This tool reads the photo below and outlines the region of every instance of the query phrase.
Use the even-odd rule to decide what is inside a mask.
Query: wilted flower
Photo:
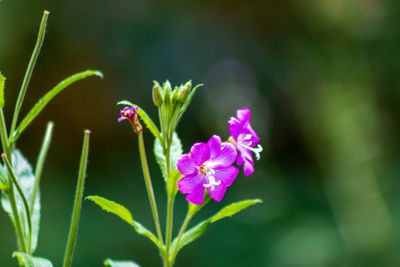
[[[262,151],[262,147],[258,143],[260,139],[253,129],[250,124],[251,113],[249,109],[245,107],[237,110],[237,118],[231,117],[228,122],[229,126],[229,130],[231,135],[230,141],[235,144],[239,152],[237,161],[237,165],[243,165],[244,174],[247,176],[251,175],[254,171],[254,163],[252,153],[254,153],[257,160],[260,158],[260,152]]]
[[[134,106],[130,107],[126,107],[122,110],[120,111],[120,115],[122,115],[118,118],[118,122],[120,122],[124,120],[128,120],[132,126],[135,132],[138,133],[142,131],[142,127],[139,121],[137,114],[138,107],[137,106]]]
[[[221,138],[217,135],[213,135],[207,143],[200,142],[196,143],[191,147],[190,154],[185,154],[177,161],[177,167],[184,177],[178,181],[178,188],[180,192],[187,195],[186,200],[194,204],[201,205],[204,200],[204,192],[206,188],[208,193],[215,201],[221,201],[225,193],[228,186],[230,186],[236,177],[239,171],[236,167],[232,166],[237,157],[237,149],[230,143],[222,143]]]

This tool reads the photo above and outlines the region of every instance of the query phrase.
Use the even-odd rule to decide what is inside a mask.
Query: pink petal
[[[178,170],[185,176],[192,174],[196,172],[197,172],[197,166],[194,161],[188,154],[183,154],[182,157],[178,159],[177,164]]]
[[[221,184],[214,187],[214,190],[211,190],[211,188],[207,188],[207,191],[210,196],[216,201],[218,202],[221,201],[226,191],[227,187],[222,183]]]
[[[214,158],[214,157],[218,156],[221,150],[221,142],[222,144],[221,138],[217,135],[213,135],[209,140],[207,143],[209,147],[210,151],[210,158]]]
[[[178,184],[178,188],[179,190],[182,194],[186,194],[190,193],[196,189],[199,185],[202,186],[202,180],[200,176],[201,175],[196,174],[194,175],[186,176],[180,179],[177,184]]]
[[[242,133],[243,129],[243,128],[240,121],[237,118],[231,117],[228,122],[229,126],[229,131],[232,137],[236,140],[237,140],[238,136]]]
[[[245,176],[250,176],[254,171],[254,163],[251,161],[245,161],[243,168]]]
[[[237,157],[237,152],[236,148],[233,144],[229,143],[224,143],[224,145],[221,150],[219,155],[215,158],[211,159],[208,161],[208,165],[212,168],[225,167],[227,167],[233,164]]]
[[[193,145],[190,152],[191,157],[195,162],[197,164],[200,166],[201,165],[207,160],[210,158],[210,150],[209,146],[205,143],[201,142],[198,142]]]
[[[250,122],[251,117],[251,113],[249,109],[247,107],[243,107],[243,108],[237,110],[237,118],[245,125]]]
[[[228,166],[230,167],[218,169],[214,169],[215,172],[214,177],[218,180],[222,181],[222,183],[226,186],[230,186],[233,182],[237,176],[239,172],[239,169],[233,166]]]
[[[186,196],[186,200],[192,203],[197,205],[201,205],[203,203],[204,199],[204,188],[202,184],[199,184],[191,193]]]

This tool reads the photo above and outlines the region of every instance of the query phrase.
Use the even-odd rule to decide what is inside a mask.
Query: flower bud
[[[179,98],[179,90],[180,92],[179,88],[176,87],[173,92],[172,95],[172,103],[174,103],[174,104],[178,102]]]
[[[191,81],[188,81],[185,85],[181,86],[179,96],[179,101],[183,103],[185,101],[189,94],[191,89],[192,84]]]
[[[161,106],[163,102],[163,98],[161,90],[161,88],[158,82],[154,81],[153,90],[153,102],[155,105],[155,106],[159,107]]]
[[[164,86],[164,100],[167,105],[171,103],[171,85],[169,81],[168,80],[164,83],[163,88]]]

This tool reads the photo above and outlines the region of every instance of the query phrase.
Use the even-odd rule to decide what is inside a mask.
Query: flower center
[[[214,187],[221,184],[221,182],[220,180],[216,180],[214,176],[215,172],[212,168],[209,168],[205,163],[201,165],[199,169],[200,174],[207,178],[208,182],[209,183],[204,183],[203,186],[207,188],[210,187],[211,191],[212,191],[216,188]]]
[[[124,116],[128,117],[130,114],[130,110],[126,110],[124,113]]]
[[[252,151],[255,155],[257,161],[258,160],[260,159],[260,154],[263,150],[262,146],[259,143],[256,147],[252,147],[252,141],[250,141],[248,145],[242,144],[244,143],[240,141],[246,141],[250,140],[252,136],[250,134],[246,134],[244,137],[239,140],[238,139],[240,146],[241,146]]]

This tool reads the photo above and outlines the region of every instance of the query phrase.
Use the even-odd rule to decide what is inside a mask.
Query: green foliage
[[[58,94],[70,85],[80,80],[93,75],[97,76],[101,78],[103,77],[102,73],[99,71],[88,70],[83,72],[73,75],[64,80],[58,84],[41,98],[34,106],[21,122],[20,124],[13,134],[12,141],[16,141],[25,128],[29,126],[30,124],[38,115],[51,100]],[[14,142],[9,142],[12,143]]]
[[[185,246],[189,244],[203,235],[207,230],[211,223],[215,222],[226,217],[230,217],[233,215],[250,206],[262,202],[260,199],[254,199],[252,200],[246,200],[234,203],[227,206],[222,209],[216,214],[212,217],[198,224],[183,234],[180,241],[178,245],[178,251],[182,249]],[[177,238],[173,242],[171,248],[173,248],[176,246]]]
[[[145,124],[146,126],[154,136],[157,139],[162,140],[161,134],[160,133],[156,125],[145,111],[139,107],[138,108],[137,113],[142,120]]]
[[[203,86],[203,84],[198,84],[198,85],[194,87],[187,97],[179,111],[178,116],[178,121],[179,121],[183,114],[185,112],[189,105],[195,93],[199,87]]]
[[[153,243],[157,245],[157,247],[161,248],[160,244],[157,238],[146,228],[138,222],[134,220],[133,219],[132,215],[128,209],[121,205],[113,201],[111,201],[99,196],[90,196],[86,198],[92,201],[102,208],[104,210],[111,213],[115,214],[126,222],[130,224],[134,228],[136,232],[150,239]]]
[[[180,140],[175,131],[173,134],[171,146],[170,151],[171,171],[173,171],[177,169],[177,161],[181,156],[183,152],[182,145]],[[168,178],[167,180],[166,160],[162,146],[159,140],[155,138],[154,148],[154,152],[156,159],[156,160],[160,167],[163,176],[165,181],[167,182]]]
[[[0,72],[0,109],[4,107],[4,88],[5,82],[5,78]]]
[[[174,198],[177,193],[178,189],[177,184],[178,180],[182,178],[184,176],[179,172],[180,171],[176,169],[170,173],[169,178],[167,182],[167,191],[169,195],[169,197]]]
[[[107,259],[104,262],[105,267],[139,267],[141,266],[132,261],[117,260]]]
[[[14,252],[12,256],[17,258],[20,266],[31,267],[53,267],[53,265],[49,260],[42,258],[38,257],[34,257],[28,254],[20,252]]]
[[[32,191],[34,186],[35,178],[32,171],[32,167],[19,150],[15,149],[12,154],[12,164],[15,175],[19,183],[24,194],[30,203],[32,196]],[[38,192],[34,201],[34,205],[31,216],[32,224],[32,229],[31,252],[33,253],[36,248],[37,244],[40,224],[40,193]],[[28,220],[24,208],[24,203],[22,198],[19,194],[15,194],[17,209],[18,207],[18,213],[22,224],[22,228],[25,238],[29,237],[28,236]],[[10,217],[14,224],[11,205],[9,200],[8,195],[3,193],[1,199],[1,203],[3,208]],[[1,166],[0,171],[1,175],[7,175],[5,167]]]

